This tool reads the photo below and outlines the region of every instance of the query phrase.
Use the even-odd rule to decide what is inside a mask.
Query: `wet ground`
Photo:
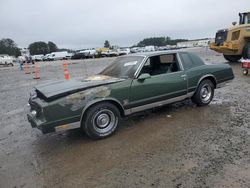
[[[32,129],[27,121],[24,109],[33,86],[54,79],[63,79],[63,62],[42,62],[38,64],[41,80],[34,80],[32,74],[26,74],[18,69],[18,66],[0,68],[0,187],[116,187],[241,187],[250,187],[250,80],[250,76],[243,76],[241,68],[239,63],[231,63],[236,78],[227,87],[216,90],[214,99],[210,105],[205,107],[196,107],[192,102],[188,100],[138,114],[125,118],[115,135],[104,140],[94,141],[89,138],[79,130],[74,130],[44,135],[37,129]],[[79,60],[69,62],[68,69],[71,77],[85,76],[98,72],[110,62],[111,58]],[[207,49],[190,49],[200,55],[207,63],[226,63],[222,56]]]

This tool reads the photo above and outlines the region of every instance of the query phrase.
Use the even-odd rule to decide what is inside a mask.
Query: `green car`
[[[71,129],[80,128],[90,137],[95,139],[104,138],[114,133],[119,124],[120,118],[134,113],[138,112],[183,100],[189,98],[199,106],[207,105],[212,101],[214,94],[214,89],[218,88],[234,78],[231,67],[227,64],[205,64],[197,55],[187,52],[151,52],[149,53],[135,54],[118,57],[108,66],[98,74],[87,78],[80,78],[49,83],[35,87],[35,91],[31,93],[29,101],[30,110],[28,114],[28,120],[32,126],[38,128],[44,133],[54,132]]]

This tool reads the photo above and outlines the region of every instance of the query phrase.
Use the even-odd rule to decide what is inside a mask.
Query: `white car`
[[[85,58],[93,58],[96,54],[96,50],[94,49],[86,49],[88,50],[83,50],[78,53],[80,53],[84,54]]]
[[[132,52],[130,50],[129,48],[122,48],[117,50],[119,56],[120,55],[127,55]]]
[[[34,55],[32,56],[32,60],[37,61],[42,61],[44,56],[45,55],[42,54],[38,55]]]
[[[14,58],[6,54],[0,54],[0,64],[5,65],[9,65],[14,66],[14,63],[13,65],[14,61]]]

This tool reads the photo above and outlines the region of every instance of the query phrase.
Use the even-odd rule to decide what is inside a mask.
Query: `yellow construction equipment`
[[[233,26],[227,29],[224,29],[220,30],[216,33],[215,42],[210,43],[210,49],[223,54],[226,60],[230,61],[231,62],[236,62],[242,58],[242,57],[246,59],[250,57],[250,12],[246,12],[242,13],[239,13],[239,22],[238,26],[237,23],[233,21]]]

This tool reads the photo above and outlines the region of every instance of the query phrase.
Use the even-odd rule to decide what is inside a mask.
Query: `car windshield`
[[[134,74],[144,58],[143,56],[122,56],[124,57],[119,57],[117,58],[108,66],[102,71],[98,74],[114,77],[121,78],[134,78]]]

